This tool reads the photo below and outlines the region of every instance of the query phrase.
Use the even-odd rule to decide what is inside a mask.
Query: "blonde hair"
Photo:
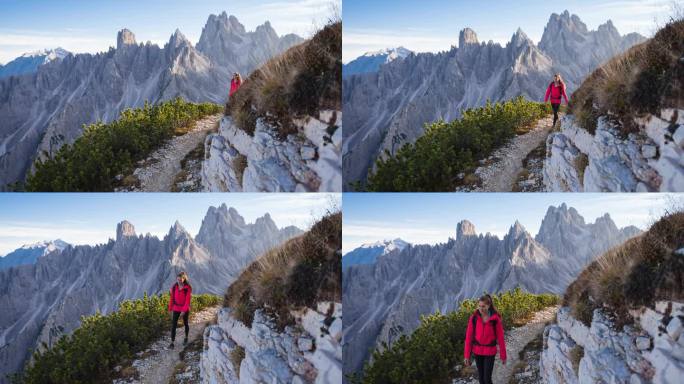
[[[236,72],[235,71],[233,78],[237,77],[237,78],[240,83],[242,83],[242,81],[243,81],[241,76],[240,73]]]
[[[182,271],[176,276],[182,278],[183,282],[184,283],[188,283],[188,278],[186,272]]]
[[[566,87],[564,82],[560,73],[556,73],[554,76],[554,83],[555,81],[555,77],[558,77],[559,81],[560,84],[562,89],[565,89]]]

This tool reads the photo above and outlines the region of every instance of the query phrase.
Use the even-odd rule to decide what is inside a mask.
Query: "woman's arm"
[[[497,323],[497,344],[499,345],[499,349],[500,359],[505,362],[507,359],[506,347],[505,345],[504,330],[501,318]]]
[[[550,84],[547,88],[545,95],[544,102],[546,103],[548,100],[551,93],[551,86]]]
[[[187,287],[188,291],[185,297],[185,303],[183,304],[183,308],[182,312],[188,312],[190,308],[192,290],[191,286],[189,286]]]
[[[469,360],[471,355],[472,337],[472,319],[473,315],[471,315],[468,320],[468,323],[465,337],[464,348],[464,359]]]

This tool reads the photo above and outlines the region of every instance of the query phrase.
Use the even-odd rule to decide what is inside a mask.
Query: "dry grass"
[[[239,184],[242,185],[244,172],[248,165],[247,157],[239,153],[232,161],[232,167],[236,175]]]
[[[673,213],[668,213],[650,227],[647,232],[610,250],[590,264],[568,288],[564,297],[564,305],[570,306],[574,316],[589,326],[595,308],[604,308],[614,313],[617,327],[632,322],[628,310],[640,306],[652,306],[656,300],[684,300],[684,258],[674,252],[684,247],[684,211],[680,209]]]
[[[311,39],[290,49],[284,53],[272,59],[250,75],[226,106],[225,114],[232,116],[237,126],[251,135],[255,131],[257,118],[263,118],[271,125],[277,127],[279,134],[283,136],[298,132],[293,120],[308,115],[317,116],[320,110],[327,109],[341,110],[341,49],[342,27],[340,21],[329,23]]]
[[[238,345],[230,352],[230,359],[237,374],[237,375],[239,379],[240,373],[240,367],[241,363],[245,357],[245,349],[242,347]]]
[[[570,109],[581,126],[591,133],[595,133],[598,118],[602,116],[607,118],[619,127],[623,135],[639,131],[633,118],[647,114],[658,114],[662,108],[684,107],[684,63],[681,59],[684,55],[684,19],[675,19],[659,30],[653,38],[612,59],[592,73],[572,95]]]
[[[252,323],[254,310],[261,307],[274,317],[281,328],[292,323],[290,311],[304,306],[313,307],[318,301],[341,301],[341,245],[342,223],[340,211],[328,214],[314,224],[308,232],[290,240],[284,244],[267,252],[249,266],[229,288],[225,296],[224,305],[234,309],[235,317],[248,325]]]
[[[588,165],[588,157],[585,153],[580,153],[576,158],[574,162],[574,166],[577,172],[578,178],[580,183],[583,184],[584,174],[586,169]]]
[[[581,345],[576,345],[570,352],[570,358],[575,374],[577,375],[579,371],[579,367],[581,359],[584,357],[584,349]]]

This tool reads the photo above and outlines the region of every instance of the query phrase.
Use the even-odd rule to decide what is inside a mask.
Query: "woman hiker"
[[[553,126],[555,127],[558,117],[559,107],[561,103],[561,97],[565,98],[566,106],[568,103],[568,99],[566,93],[566,89],[565,84],[562,79],[560,73],[556,73],[553,80],[549,85],[546,91],[544,102],[546,103],[550,98],[551,103],[554,115]]]
[[[242,80],[241,75],[237,72],[235,72],[231,81],[230,89],[229,93],[229,97],[232,98],[233,94],[239,89],[242,84]]]
[[[464,350],[465,364],[471,366],[471,353],[474,354],[480,384],[493,384],[492,378],[494,363],[497,351],[497,343],[499,347],[499,356],[505,366],[506,362],[506,351],[503,326],[501,318],[495,309],[490,295],[486,294],[479,298],[478,305],[478,309],[470,316],[467,327]]]
[[[171,337],[171,341],[170,348],[173,350],[176,333],[176,329],[179,317],[182,316],[185,332],[184,344],[188,343],[189,327],[189,314],[192,292],[192,288],[188,281],[187,274],[184,272],[180,272],[177,276],[176,282],[173,285],[170,290],[169,312],[172,312]]]

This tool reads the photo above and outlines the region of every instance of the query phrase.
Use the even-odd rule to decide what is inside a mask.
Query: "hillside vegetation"
[[[313,38],[292,48],[269,61],[250,75],[225,107],[225,113],[232,116],[236,125],[251,135],[255,132],[257,119],[261,118],[277,129],[280,135],[284,137],[291,133],[296,133],[295,119],[307,116],[317,116],[320,110],[341,110],[341,78],[342,64],[341,60],[342,26],[341,21],[333,21],[316,33]]]
[[[376,172],[369,174],[367,187],[368,191],[453,191],[458,185],[457,174],[475,170],[478,160],[485,158],[495,149],[502,145],[515,135],[523,132],[538,120],[552,112],[549,105],[528,101],[521,96],[512,100],[493,104],[488,101],[484,107],[463,110],[461,118],[450,122],[440,121],[425,125],[425,134],[413,144],[406,144],[393,157],[386,151],[386,159],[379,159],[376,164]]]
[[[594,71],[573,94],[570,101],[570,112],[574,114],[579,124],[593,134],[596,130],[598,118],[604,116],[619,126],[623,134],[637,132],[639,128],[633,118],[646,114],[658,114],[662,108],[684,108],[684,20],[672,20],[664,27],[659,30],[652,39],[633,47],[626,52],[615,57]]]
[[[228,289],[225,295],[224,306],[232,308],[237,319],[251,327],[255,310],[261,308],[274,317],[278,325],[282,327],[294,321],[289,311],[303,307],[315,308],[317,302],[324,301],[341,302],[341,275],[342,214],[338,211],[326,215],[313,225],[309,231],[267,252],[250,265]]]
[[[132,170],[137,162],[143,159],[173,136],[184,134],[193,127],[194,122],[208,115],[219,113],[221,109],[219,105],[209,103],[197,104],[186,102],[179,98],[155,105],[146,104],[141,108],[124,110],[118,119],[110,123],[98,122],[84,127],[83,135],[72,144],[66,144],[51,158],[44,161],[38,161],[35,165],[35,172],[28,176],[25,188],[29,191],[78,191],[89,192],[113,190],[116,185],[115,176]]]
[[[169,293],[155,296],[146,296],[142,299],[122,301],[119,305],[118,310],[107,315],[97,314],[82,318],[80,327],[70,335],[64,336],[49,350],[34,353],[34,363],[27,365],[24,373],[12,380],[16,383],[37,384],[64,384],[111,383],[110,373],[115,366],[133,357],[135,353],[145,349],[149,344],[160,337],[169,327],[171,321],[168,309]],[[193,295],[191,305],[192,313],[219,304],[219,297],[212,295]]]
[[[421,325],[409,336],[403,335],[389,347],[385,343],[381,351],[374,351],[371,363],[366,363],[362,375],[350,378],[353,383],[374,384],[445,383],[450,382],[459,373],[454,371],[454,367],[463,360],[465,334],[469,317],[477,309],[477,299],[461,301],[458,310],[447,314],[438,313],[421,317]],[[517,288],[493,296],[494,306],[502,317],[504,328],[509,329],[513,326],[524,324],[537,311],[556,304],[560,300],[557,296],[549,294],[531,294]]]
[[[610,311],[615,315],[615,323],[619,327],[632,321],[628,311],[632,308],[643,306],[653,306],[655,301],[662,300],[684,301],[684,210],[668,213],[651,226],[647,232],[607,252],[589,265],[568,288],[563,300],[563,305],[570,306],[573,316],[588,325],[591,323],[594,309],[599,308]]]

